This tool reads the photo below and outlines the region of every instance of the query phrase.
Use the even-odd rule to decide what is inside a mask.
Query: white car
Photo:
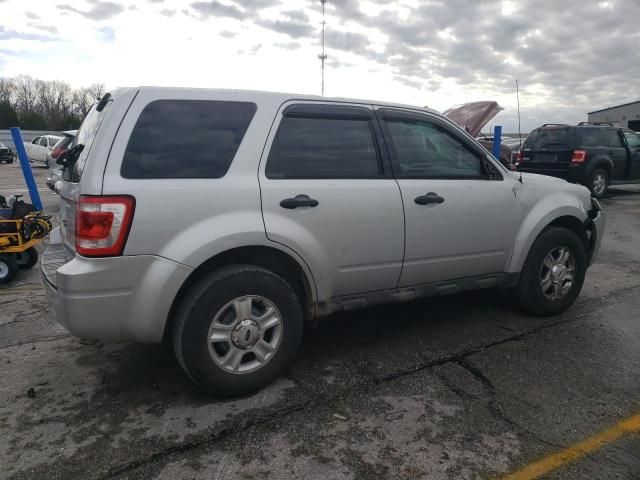
[[[45,135],[34,138],[30,143],[25,142],[25,149],[30,162],[41,162],[43,165],[48,167],[47,154],[52,150],[54,146],[61,138],[60,136],[49,135]]]

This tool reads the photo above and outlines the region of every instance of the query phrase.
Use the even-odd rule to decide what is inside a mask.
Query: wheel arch
[[[301,301],[306,320],[313,320],[315,316],[315,307],[317,296],[315,282],[309,270],[290,254],[276,247],[256,245],[257,246],[243,246],[227,250],[219,253],[206,260],[191,272],[178,291],[174,299],[165,324],[163,338],[166,339],[172,328],[176,312],[181,300],[192,285],[209,273],[226,266],[245,264],[259,266],[271,271],[285,279],[292,287]]]
[[[585,209],[576,198],[568,197],[567,199],[559,198],[555,195],[550,195],[536,205],[529,213],[523,222],[516,237],[513,253],[506,272],[521,272],[525,261],[534,242],[546,227],[555,226],[566,228],[578,235],[585,245],[586,252],[589,253],[589,239],[584,222],[589,218]],[[563,200],[572,199],[568,202]]]

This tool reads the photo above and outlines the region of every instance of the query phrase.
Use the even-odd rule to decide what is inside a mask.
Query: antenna
[[[327,56],[325,53],[325,24],[326,26],[325,17],[325,5],[327,2],[327,0],[320,0],[322,5],[322,33],[321,37],[322,47],[322,53],[317,56],[321,61],[321,77],[322,81],[321,86],[321,95],[324,96],[325,82],[325,63]]]
[[[519,90],[518,79],[515,80],[516,84],[517,105],[518,121],[518,129],[519,139],[520,149],[522,146],[521,125],[520,114],[519,92]]]
[[[517,102],[518,124],[518,133],[519,137],[520,153],[522,150],[522,146],[521,125],[520,114],[519,93],[519,88],[518,81],[516,78],[516,88]],[[523,182],[522,175],[522,171],[520,171],[519,180],[519,181],[522,185]]]

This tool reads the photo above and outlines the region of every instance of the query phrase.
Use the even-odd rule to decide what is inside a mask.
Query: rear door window
[[[135,179],[199,178],[219,178],[225,175],[231,164],[257,108],[255,103],[194,100],[158,100],[147,105],[140,115],[130,137],[121,168],[121,174],[124,178]]]
[[[322,118],[285,116],[282,120],[270,151],[265,172],[268,179],[310,179],[375,178],[381,175],[379,159],[370,122],[368,118]]]
[[[601,145],[601,131],[604,129],[598,128],[581,128],[580,133],[581,140],[580,142],[581,146],[586,147],[596,147]]]
[[[615,148],[615,147],[619,148],[623,148],[622,142],[617,129],[606,128],[602,129],[601,136],[601,145],[607,147]]]

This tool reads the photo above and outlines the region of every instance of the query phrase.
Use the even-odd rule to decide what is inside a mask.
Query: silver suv
[[[511,173],[473,138],[439,113],[422,108],[384,103],[255,92],[144,87],[118,90],[104,96],[90,111],[77,135],[76,146],[64,155],[63,179],[55,185],[61,197],[61,227],[55,230],[42,262],[43,277],[60,323],[82,338],[155,342],[171,338],[177,358],[189,377],[204,390],[215,395],[233,395],[254,391],[273,381],[293,358],[300,343],[305,321],[313,321],[333,312],[488,287],[510,287],[523,309],[543,316],[559,313],[574,303],[602,239],[605,216],[586,188],[545,176]]]

